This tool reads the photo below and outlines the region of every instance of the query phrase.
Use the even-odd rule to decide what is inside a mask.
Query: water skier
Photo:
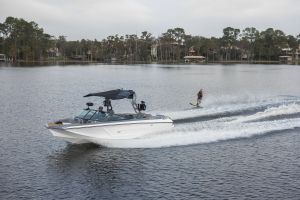
[[[201,102],[203,97],[203,89],[199,89],[201,90],[197,93],[197,102],[196,106],[199,107],[200,107]]]

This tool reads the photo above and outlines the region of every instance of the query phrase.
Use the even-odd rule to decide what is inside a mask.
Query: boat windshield
[[[88,109],[90,110],[83,110],[80,114],[75,117],[75,120],[84,120],[85,123],[95,121],[101,122],[110,121],[115,121],[130,120],[134,118],[135,117],[131,114],[123,114],[119,115],[115,114],[108,114],[110,113],[94,110]]]
[[[91,120],[96,121],[106,121],[108,117],[107,113],[103,112],[99,112],[95,113],[92,117]]]
[[[91,110],[85,115],[84,119],[89,120],[91,119],[96,112],[95,110]]]
[[[97,111],[93,110],[84,110],[77,116],[75,117],[77,118],[84,119],[88,120],[92,118],[93,116]]]
[[[90,110],[83,110],[80,114],[75,117],[78,118],[84,119],[84,118]]]

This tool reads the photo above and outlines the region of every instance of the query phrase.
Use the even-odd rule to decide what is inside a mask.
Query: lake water
[[[2,65],[0,69],[0,187],[0,199],[300,199],[300,66],[284,65],[104,65],[98,64],[86,65],[19,67],[10,67]],[[138,100],[146,100],[148,112],[169,115],[175,122],[174,130],[129,141],[107,144],[108,148],[91,144],[81,145],[72,145],[52,136],[44,126],[47,122],[72,116],[85,107],[86,101],[103,102],[97,98],[82,98],[86,93],[108,90],[117,88],[132,89],[136,91]],[[203,109],[191,109],[189,102],[196,102],[196,94],[200,88],[204,89]],[[114,106],[117,111],[130,111],[128,100]]]

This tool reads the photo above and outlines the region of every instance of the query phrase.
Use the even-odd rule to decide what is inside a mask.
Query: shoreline
[[[286,63],[285,63],[278,61],[268,61],[264,60],[258,61],[259,60],[245,61],[238,60],[220,61],[196,62],[192,62],[188,63],[184,62],[170,61],[159,62],[155,61],[151,62],[138,61],[134,62],[107,62],[79,60],[38,60],[28,61],[20,60],[18,61],[4,61],[0,62],[1,63],[8,63],[14,65],[27,65],[42,64],[46,65],[59,64],[65,65],[63,64],[95,64],[112,65],[116,64],[121,65],[128,65],[133,64],[131,65],[140,64],[160,64],[179,65],[177,64],[184,65],[200,65],[219,64],[223,65],[234,64],[254,64],[252,65],[259,64],[279,64],[296,65],[300,65],[300,62]]]

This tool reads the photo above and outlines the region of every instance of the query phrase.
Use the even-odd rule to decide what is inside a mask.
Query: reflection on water
[[[83,159],[89,155],[93,154],[96,151],[100,151],[101,149],[102,148],[98,145],[90,143],[91,144],[74,144],[68,143],[66,147],[62,149],[61,149],[49,156],[49,159],[50,163],[55,163],[55,165],[62,166],[64,166],[64,163],[67,163],[67,165],[71,165],[82,162],[82,158]]]

